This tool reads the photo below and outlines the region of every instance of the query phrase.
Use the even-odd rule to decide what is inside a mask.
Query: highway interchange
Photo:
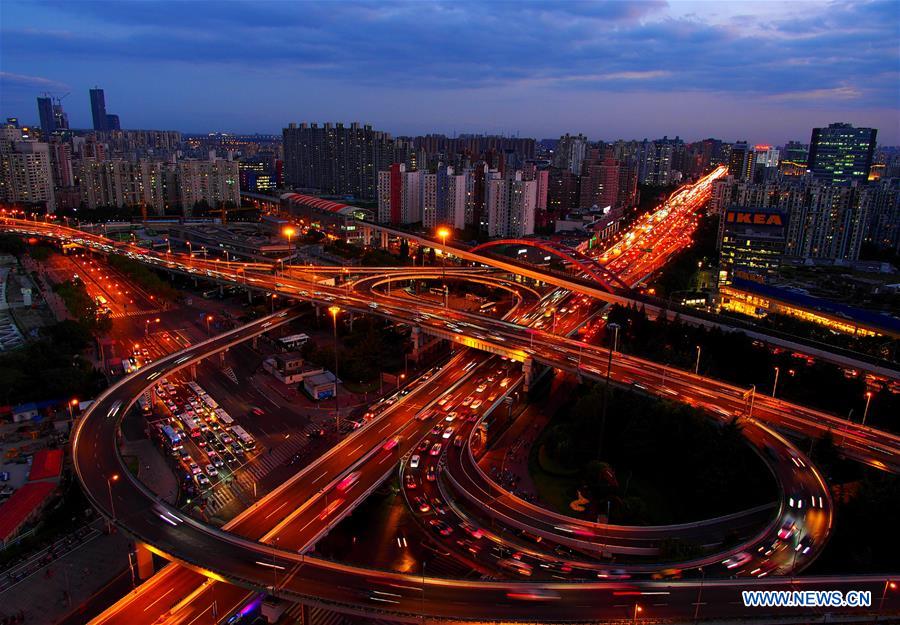
[[[384,613],[409,619],[419,614],[456,619],[583,620],[620,617],[645,593],[663,593],[667,614],[693,613],[697,580],[655,582],[642,580],[566,583],[534,583],[498,582],[458,582],[357,569],[304,556],[303,552],[414,451],[442,414],[433,406],[443,396],[465,397],[475,392],[473,380],[498,364],[498,357],[466,349],[397,403],[221,530],[209,528],[158,501],[146,488],[131,479],[109,483],[108,475],[125,473],[115,442],[117,425],[131,403],[158,378],[291,320],[295,314],[288,309],[154,362],[106,391],[77,426],[75,464],[95,506],[148,545],[188,567],[168,567],[150,584],[172,583],[184,597],[217,597],[220,609],[246,600],[247,590],[203,579],[220,579],[318,605],[336,605],[360,613]],[[866,428],[852,427],[840,419],[765,396],[750,398],[745,390],[615,352],[609,374],[614,382],[704,407],[722,419],[741,416],[746,436],[775,474],[783,494],[775,509],[757,509],[735,517],[760,530],[739,547],[754,560],[777,542],[776,535],[791,524],[789,538],[811,548],[800,551],[783,547],[759,560],[772,579],[801,570],[825,543],[832,524],[831,501],[823,479],[805,456],[772,428],[817,435],[829,429],[845,433],[844,453],[883,470],[897,471],[898,437]],[[290,271],[274,277],[269,269],[166,255],[144,255],[140,260],[178,271],[276,293],[291,300],[304,300],[382,316],[417,327],[429,334],[521,362],[551,366],[586,378],[605,379],[610,356],[607,350],[542,330],[386,293],[384,274],[331,288]],[[489,514],[510,525],[580,550],[639,551],[651,555],[659,538],[682,531],[687,538],[742,527],[732,518],[668,528],[632,528],[581,522],[538,508],[508,493],[480,471],[471,456],[470,445],[453,446],[449,438],[440,453],[442,489],[448,481],[469,505],[490,498]],[[138,254],[109,241],[66,228],[7,222],[2,225],[20,232],[59,237],[108,252]],[[735,581],[706,579],[704,615],[734,614]],[[507,280],[452,271],[453,280],[472,278],[513,292],[518,308],[538,296]],[[152,614],[154,593],[143,591],[108,615],[123,623],[140,608],[142,617]],[[717,567],[738,549],[679,566]],[[440,279],[442,273],[434,269],[405,275],[399,272],[393,279]],[[338,497],[334,489],[352,471],[355,478],[350,492]],[[884,582],[873,578],[856,580],[853,589]],[[797,583],[808,585],[836,583],[802,578]],[[483,415],[472,413],[468,433]],[[579,570],[595,572],[598,568],[586,561]],[[396,436],[398,444],[388,451],[383,446]],[[508,370],[516,386],[522,373]],[[741,570],[754,571],[751,560]]]

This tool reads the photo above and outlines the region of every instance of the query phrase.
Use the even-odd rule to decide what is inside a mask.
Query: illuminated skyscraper
[[[854,181],[866,182],[873,159],[877,130],[870,128],[857,128],[845,123],[834,123],[825,128],[814,128],[811,137],[808,160],[808,167],[815,177],[836,184],[848,184]]]

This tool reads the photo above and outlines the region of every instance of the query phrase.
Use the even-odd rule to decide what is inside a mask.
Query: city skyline
[[[102,4],[7,3],[3,28],[2,115],[37,122],[36,95],[74,93],[64,103],[75,128],[91,127],[88,88],[100,85],[129,128],[171,128],[189,132],[275,133],[292,121],[360,121],[396,135],[436,133],[493,133],[548,138],[579,131],[594,139],[636,139],[679,135],[689,141],[708,137],[780,144],[792,139],[808,140],[808,128],[838,121],[878,128],[881,145],[898,145],[897,46],[889,19],[892,3],[871,2],[853,5],[804,3],[800,9],[766,3],[712,5],[701,2],[536,6],[497,5],[473,11],[471,5],[403,4],[386,8],[372,4],[226,5],[213,12],[197,2],[169,12],[154,4],[109,9]],[[146,88],[160,79],[167,80],[164,90]],[[199,36],[193,24],[214,25]]]

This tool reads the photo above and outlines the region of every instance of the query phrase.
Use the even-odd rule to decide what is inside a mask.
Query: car
[[[470,405],[470,409],[474,411],[478,409],[482,405],[482,401],[480,400],[476,400]]]
[[[452,527],[443,521],[439,519],[430,519],[429,524],[435,532],[443,536],[449,536],[453,531]]]
[[[251,411],[254,415],[261,416],[265,414],[263,410],[257,407],[252,407]]]
[[[310,438],[320,438],[324,437],[326,433],[324,429],[323,428],[319,428],[308,433],[307,436]]]
[[[197,441],[197,445],[201,448],[205,448],[207,446],[207,442],[205,439],[201,438]]]
[[[722,563],[727,569],[732,569],[740,567],[748,563],[753,558],[748,552],[740,552],[722,562]]]
[[[444,430],[442,437],[444,439],[448,439],[453,435],[454,431],[455,431],[453,427],[449,427]]]
[[[213,465],[217,468],[221,468],[225,466],[225,464],[221,457],[217,456],[215,456],[210,458],[211,461]]]
[[[450,399],[450,398],[451,397],[445,396],[438,400],[437,405],[442,407],[445,406]]]
[[[188,466],[192,474],[195,475],[199,474],[201,471],[200,467],[194,462],[190,462]]]
[[[430,511],[431,507],[429,503],[422,497],[416,497],[412,500],[418,510],[422,513],[426,513]]]
[[[213,446],[216,452],[220,454],[225,454],[227,450],[225,446],[225,445],[220,442],[215,442]]]
[[[432,482],[436,480],[436,472],[434,466],[432,465],[433,466],[429,466],[426,472],[426,480]]]
[[[793,535],[796,530],[796,526],[795,522],[791,519],[787,519],[782,525],[777,534],[779,539],[783,540],[787,540]]]
[[[391,451],[395,450],[398,446],[400,441],[400,436],[395,436],[390,438],[383,444],[382,449],[386,451]]]
[[[319,520],[324,520],[328,518],[345,500],[341,498],[339,498],[329,503],[319,516]]]
[[[466,407],[470,405],[474,398],[471,396],[467,396],[461,403],[462,406]]]
[[[459,527],[466,533],[470,536],[475,539],[479,539],[483,537],[483,533],[481,529],[475,526],[468,522],[462,522]]]
[[[427,450],[431,442],[427,439],[425,439],[421,441],[417,447],[417,451],[423,452]]]
[[[447,509],[443,501],[439,498],[436,497],[431,500],[432,509],[437,513],[442,515],[447,513]]]
[[[801,553],[805,555],[809,552],[814,544],[814,540],[811,536],[807,535],[800,539],[795,547],[795,552]]]
[[[205,474],[201,472],[195,476],[197,481],[198,486],[202,487],[209,486],[210,482],[209,478]]]
[[[433,435],[440,435],[443,430],[442,426],[440,425],[436,425],[431,429],[430,433]]]
[[[445,417],[445,421],[449,423],[453,422],[457,417],[458,413],[454,411],[455,412],[451,412]]]
[[[413,475],[409,474],[405,474],[404,479],[404,484],[407,489],[417,489],[417,483]]]
[[[621,580],[628,579],[632,576],[623,569],[603,569],[596,572],[599,579],[614,580]]]
[[[212,477],[214,477],[218,475],[218,471],[214,465],[215,464],[210,464],[206,465],[205,470],[206,474]]]
[[[440,453],[442,448],[442,444],[438,442],[433,445],[430,450],[430,455],[434,456],[438,456]]]
[[[221,437],[221,442],[227,445],[233,443],[233,441],[232,437],[227,434],[223,434]]]
[[[239,460],[232,454],[227,452],[223,455],[225,461],[230,465],[232,465],[239,464]]]
[[[463,446],[465,440],[463,436],[462,435],[458,435],[454,437],[453,443],[455,447],[459,448]]]
[[[340,481],[335,487],[337,491],[342,492],[346,492],[356,484],[359,480],[361,473],[360,471],[354,471],[349,474]]]
[[[420,460],[420,456],[417,454],[415,454],[411,456],[409,466],[414,469],[414,468],[418,468]]]
[[[483,383],[484,384],[481,384],[475,389],[477,393],[481,393],[485,391],[487,387],[487,385]]]
[[[237,457],[242,458],[246,455],[244,449],[240,446],[236,444],[232,444],[231,447],[232,451]]]

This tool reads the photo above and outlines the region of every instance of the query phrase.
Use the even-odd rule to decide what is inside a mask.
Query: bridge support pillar
[[[534,360],[530,357],[522,362],[523,376],[523,390],[527,393],[529,390],[535,375],[534,366]]]
[[[301,608],[299,621],[301,625],[311,625],[312,622],[311,619],[309,606],[306,604],[301,604]]]
[[[253,293],[252,291],[248,289],[247,292],[247,299],[249,304],[252,304],[253,302]]]
[[[134,552],[135,563],[132,564],[136,573],[137,578],[142,581],[149,579],[154,573],[153,555],[144,543],[140,542],[136,542]]]
[[[224,285],[219,285],[219,294],[220,296],[224,296]]]
[[[380,247],[386,249],[388,246],[388,236],[386,232],[381,230],[380,235]]]
[[[369,227],[362,227],[362,234],[363,242],[365,247],[371,246],[372,238],[372,229]]]
[[[189,370],[190,376],[192,380],[196,380],[197,376],[197,365],[198,364],[194,363],[190,365]]]
[[[225,366],[225,357],[227,350],[228,349],[221,351],[217,354],[219,354],[220,366],[223,367]]]
[[[411,331],[412,349],[412,359],[418,363],[421,354],[422,342],[422,335],[421,330],[418,326],[414,326]]]
[[[251,340],[251,345],[253,349],[258,349],[258,340],[259,336],[255,335]]]

